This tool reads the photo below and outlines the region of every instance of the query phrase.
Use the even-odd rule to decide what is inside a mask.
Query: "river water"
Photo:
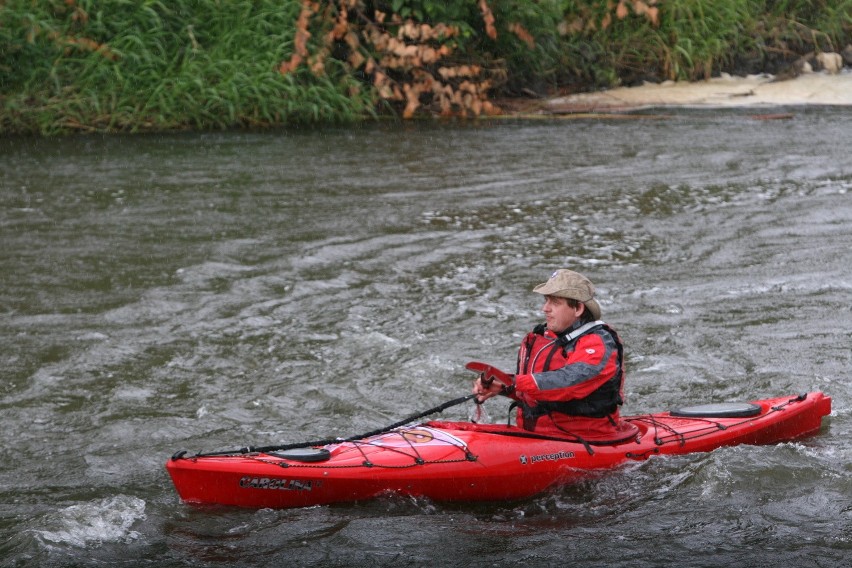
[[[800,109],[788,120],[754,120],[748,110],[671,111],[667,118],[557,120],[325,129],[317,131],[14,139],[0,140],[0,335],[3,461],[0,465],[0,565],[5,566],[498,566],[518,563],[535,566],[848,566],[852,555],[852,246],[852,113],[842,108]],[[818,435],[795,443],[722,449],[706,454],[650,459],[523,502],[449,505],[391,496],[371,502],[280,511],[195,507],[180,503],[163,466],[175,450],[204,451],[342,436],[368,431],[468,393],[473,376],[462,367],[474,358],[512,369],[519,340],[540,318],[540,299],[529,290],[560,266],[579,270],[597,283],[605,319],[621,331],[629,352],[624,415],[820,390],[833,397],[833,412]],[[505,419],[505,401],[489,401],[492,420]],[[445,410],[442,419],[467,419],[469,406]]]

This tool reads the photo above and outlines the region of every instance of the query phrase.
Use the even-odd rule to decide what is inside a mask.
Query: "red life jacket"
[[[517,374],[532,374],[560,369],[568,363],[568,354],[574,351],[577,341],[586,334],[595,334],[599,336],[606,347],[615,351],[615,361],[616,369],[614,375],[595,390],[583,398],[563,401],[536,400],[534,404],[528,404],[522,398],[517,403],[521,410],[524,429],[533,430],[539,417],[547,415],[554,419],[553,412],[569,416],[592,418],[608,418],[610,423],[615,427],[618,407],[623,404],[623,344],[614,329],[602,321],[595,321],[587,324],[571,332],[556,335],[551,332],[545,332],[545,325],[538,326],[523,340],[518,356]]]

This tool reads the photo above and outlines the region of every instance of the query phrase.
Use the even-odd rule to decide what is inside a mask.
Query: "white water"
[[[133,529],[134,525],[146,518],[144,500],[132,496],[119,495],[90,502],[70,506],[46,515],[38,524],[44,528],[34,531],[49,549],[53,545],[68,545],[80,548],[97,547],[107,543],[128,543],[139,538],[140,534]]]

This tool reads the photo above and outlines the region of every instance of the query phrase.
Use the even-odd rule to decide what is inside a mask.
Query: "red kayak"
[[[427,498],[436,501],[491,501],[524,499],[580,478],[586,471],[605,469],[658,455],[706,452],[723,446],[771,444],[800,438],[817,432],[831,409],[831,399],[819,391],[807,394],[741,403],[712,404],[688,407],[673,411],[624,418],[630,429],[629,437],[616,443],[597,443],[540,436],[513,426],[436,421],[400,427],[369,437],[321,446],[281,451],[239,451],[231,455],[187,455],[180,451],[165,465],[181,498],[188,503],[231,505],[256,508],[301,507],[364,500],[391,493]]]

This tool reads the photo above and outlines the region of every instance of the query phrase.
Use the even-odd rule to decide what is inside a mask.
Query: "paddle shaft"
[[[280,451],[317,446],[323,446],[338,443],[358,440],[381,434],[419,419],[442,411],[446,409],[466,402],[474,398],[476,394],[470,394],[443,403],[420,413],[410,416],[385,427],[362,434],[348,437],[344,439],[338,438],[332,438],[321,440],[280,445],[262,446],[250,446],[234,450],[206,453],[198,453],[194,457],[215,456],[252,453],[265,453],[273,451]]]

